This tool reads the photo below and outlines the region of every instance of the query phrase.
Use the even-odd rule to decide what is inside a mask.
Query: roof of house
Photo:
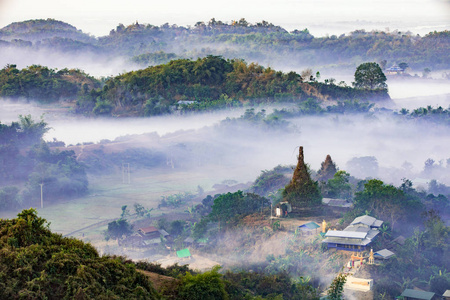
[[[138,231],[140,231],[145,234],[151,233],[159,231],[158,229],[153,226],[149,226],[147,227],[139,228]]]
[[[351,207],[352,204],[347,201],[348,200],[343,199],[325,198],[323,198],[322,201],[325,204],[330,206],[341,207]]]
[[[314,222],[311,222],[298,226],[300,228],[311,229],[309,230],[320,228],[320,226]]]
[[[450,297],[450,290],[446,290],[444,294],[441,296],[446,297]]]
[[[159,232],[163,237],[169,236],[170,234],[166,231],[164,229],[160,229]]]
[[[336,237],[340,238],[359,239],[364,239],[368,233],[364,232],[346,231],[330,230],[325,234],[325,237]]]
[[[326,243],[343,244],[352,245],[356,245],[365,246],[371,243],[372,240],[379,234],[379,230],[375,228],[374,224],[381,224],[384,222],[378,219],[365,215],[355,218],[353,222],[342,231],[330,230],[325,234],[326,239],[321,242]]]
[[[195,240],[191,237],[187,237],[184,241],[186,243],[193,243],[194,241]]]
[[[405,289],[401,295],[401,296],[411,298],[425,300],[431,300],[435,294],[436,293],[430,292],[422,291],[410,289]]]
[[[352,225],[362,224],[373,227],[380,227],[383,222],[384,221],[378,220],[375,218],[367,215],[363,215],[365,216],[362,216],[355,218],[351,224]]]
[[[187,105],[195,103],[197,103],[197,101],[189,100],[180,100],[176,103],[180,104]]]
[[[374,253],[374,256],[378,256],[384,259],[387,259],[396,254],[393,253],[393,252],[387,249],[383,249],[383,250],[378,251]]]
[[[181,250],[180,250],[175,253],[177,253],[177,257],[182,258],[186,257],[190,257],[191,256],[190,252],[188,248],[186,248]]]
[[[399,236],[393,240],[392,239],[392,243],[396,243],[402,245],[404,245],[406,240],[406,238],[400,235],[401,236]]]

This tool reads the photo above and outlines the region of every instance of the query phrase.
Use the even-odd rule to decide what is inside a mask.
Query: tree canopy
[[[47,221],[39,217],[34,209],[29,209],[21,212],[16,219],[0,221],[0,298],[5,299],[114,299],[122,298],[147,299],[159,299],[160,297],[146,276],[138,272],[132,262],[119,257],[100,257],[94,247],[81,241],[71,238],[64,238],[59,234],[50,233]]]
[[[364,63],[358,66],[355,72],[354,76],[355,80],[354,85],[357,88],[373,90],[380,89],[387,89],[386,79],[387,79],[382,70],[380,66],[376,63],[372,62],[367,62],[369,63]]]

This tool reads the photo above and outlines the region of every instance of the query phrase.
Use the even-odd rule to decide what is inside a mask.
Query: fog
[[[19,69],[25,68],[34,64],[48,67],[54,69],[79,69],[90,75],[98,78],[102,77],[115,76],[119,74],[131,71],[140,67],[132,63],[126,58],[118,56],[113,58],[103,54],[96,54],[88,51],[84,52],[62,52],[55,50],[34,50],[15,48],[1,48],[0,65],[2,68],[8,64],[16,64]]]
[[[291,124],[291,130],[280,130],[254,126],[248,123],[225,125],[219,122],[227,117],[236,117],[242,114],[244,110],[225,111],[192,115],[145,118],[109,119],[98,118],[88,119],[71,115],[62,115],[57,111],[49,111],[44,108],[29,104],[2,103],[0,118],[4,124],[17,120],[18,115],[32,114],[35,119],[46,111],[44,118],[51,129],[44,137],[49,141],[56,139],[70,145],[92,142],[97,143],[103,140],[113,140],[121,136],[153,133],[158,136],[156,144],[140,142],[136,138],[127,147],[137,147],[132,143],[139,143],[139,147],[156,148],[164,152],[173,152],[174,145],[185,144],[189,152],[189,158],[183,156],[183,150],[179,156],[179,160],[200,159],[205,164],[221,161],[232,166],[244,166],[249,171],[247,180],[252,180],[261,170],[270,169],[280,164],[287,165],[296,163],[297,146],[304,145],[306,162],[316,171],[329,153],[340,169],[347,170],[347,162],[355,157],[375,157],[378,162],[378,171],[374,173],[361,174],[360,170],[353,169],[354,175],[377,177],[390,183],[399,184],[404,177],[415,179],[423,169],[425,161],[430,158],[437,162],[444,161],[449,158],[448,151],[450,136],[446,126],[406,120],[389,112],[370,115],[327,115],[319,117],[309,116],[289,120]],[[437,179],[449,184],[450,178],[440,175]],[[405,163],[413,167],[405,169]],[[444,102],[448,103],[448,96]],[[267,114],[272,111],[268,108]]]
[[[117,0],[111,1],[88,1],[84,0],[75,2],[48,0],[38,2],[29,0],[2,0],[0,4],[0,28],[10,23],[29,19],[48,18],[54,18],[68,22],[85,32],[98,36],[105,35],[119,23],[128,24],[136,22],[160,25],[165,23],[183,25],[191,25],[198,21],[206,21],[214,17],[218,20],[226,21],[237,20],[243,17],[252,23],[265,20],[284,27],[289,30],[309,28],[314,35],[321,36],[328,34],[340,34],[359,28],[383,30],[388,27],[392,29],[409,30],[421,34],[436,30],[444,30],[449,28],[449,1],[435,0],[419,0],[415,1],[397,0],[393,1],[381,0],[366,2],[351,0],[340,2],[325,0],[317,2],[284,0],[275,2],[267,1],[262,2],[254,0],[244,2],[235,0],[224,3],[198,0],[188,2],[182,1],[171,1],[155,3],[139,0],[134,0],[126,3]]]

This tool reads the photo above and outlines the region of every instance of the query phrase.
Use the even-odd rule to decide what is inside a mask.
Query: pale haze
[[[395,29],[417,33],[422,35],[435,30],[441,31],[450,29],[450,1],[438,0],[417,0],[413,1],[399,0],[392,1],[385,0],[363,1],[350,0],[344,1],[323,0],[313,1],[298,0],[264,1],[257,0],[245,1],[232,0],[222,2],[201,0],[185,1],[147,1],[141,0],[121,1],[117,0],[103,1],[71,1],[49,0],[40,1],[28,0],[0,0],[0,27],[16,22],[32,19],[41,19],[54,18],[71,24],[84,32],[97,36],[106,35],[120,23],[129,24],[136,22],[157,25],[166,23],[182,26],[194,25],[198,21],[207,21],[213,18],[227,22],[244,18],[253,23],[265,20],[290,30],[308,28],[314,36],[319,36],[346,33],[356,29],[377,30]]]

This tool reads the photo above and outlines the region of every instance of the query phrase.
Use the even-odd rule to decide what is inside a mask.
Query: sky
[[[136,22],[155,25],[161,25],[165,23],[174,24],[181,26],[193,25],[198,21],[207,21],[213,18],[227,22],[244,18],[252,24],[264,20],[283,27],[288,30],[308,28],[314,36],[319,36],[346,33],[356,29],[367,29],[411,31],[422,35],[434,30],[450,30],[450,0],[444,0],[330,0],[316,0],[312,1],[300,0],[234,0],[222,1],[200,0],[168,0],[164,1],[132,0],[125,1],[121,0],[80,0],[76,1],[62,0],[0,0],[0,28],[12,23],[32,19],[41,19],[52,18],[66,22],[89,34],[96,36],[106,35],[120,23],[126,25]]]

